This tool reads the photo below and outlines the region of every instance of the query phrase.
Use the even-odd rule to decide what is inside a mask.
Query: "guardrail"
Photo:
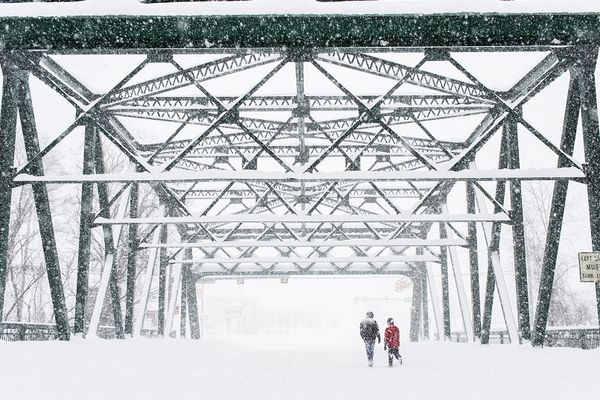
[[[587,328],[585,329],[549,329],[546,331],[546,335],[544,343],[545,346],[554,347],[572,347],[586,349],[594,349],[600,347],[600,330],[593,328]]]
[[[593,328],[574,329],[558,328],[551,328],[546,331],[544,346],[551,347],[568,347],[586,349],[600,348],[600,330]],[[9,341],[33,341],[56,340],[58,336],[55,324],[5,322],[0,324],[0,340]],[[507,344],[511,342],[507,331],[490,331],[489,340],[489,344]],[[98,330],[98,336],[105,339],[111,339],[115,337],[114,327],[101,326]],[[464,332],[451,332],[451,341],[460,342],[467,342],[467,338]],[[143,337],[158,337],[158,331],[153,329],[143,329],[141,333]]]
[[[595,328],[550,328],[546,330],[546,334],[544,342],[544,346],[551,347],[566,347],[586,349],[600,348],[600,330]],[[489,344],[507,344],[511,343],[510,338],[507,331],[490,331],[489,340]],[[460,342],[467,342],[467,338],[464,332],[451,332],[451,341]]]
[[[31,323],[24,323],[4,322],[0,324],[0,340],[9,341],[37,341],[54,340],[58,339],[58,333],[55,324]],[[98,336],[105,339],[113,339],[115,335],[114,327],[99,326],[98,331]],[[141,335],[145,337],[158,337],[158,331],[151,329],[143,329]]]
[[[510,344],[510,338],[507,331],[490,331],[489,336],[489,344]],[[451,341],[464,343],[468,341],[468,339],[464,332],[458,332],[454,331],[456,332],[451,332]]]

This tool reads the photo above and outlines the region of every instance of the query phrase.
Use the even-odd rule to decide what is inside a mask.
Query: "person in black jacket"
[[[374,313],[370,311],[366,313],[366,317],[361,321],[360,326],[360,335],[363,340],[365,344],[369,367],[373,367],[373,357],[374,353],[375,339],[377,339],[380,344],[381,340],[378,324],[374,319]]]

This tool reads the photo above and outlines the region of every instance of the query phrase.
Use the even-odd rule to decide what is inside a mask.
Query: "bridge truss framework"
[[[0,172],[0,311],[3,305],[9,254],[8,241],[12,189],[30,184],[33,192],[59,338],[97,331],[104,303],[109,298],[117,337],[142,333],[154,273],[159,275],[159,336],[171,333],[178,304],[183,321],[188,320],[192,337],[200,336],[195,283],[210,276],[360,275],[365,274],[407,275],[413,282],[410,340],[429,336],[428,311],[431,303],[438,337],[450,337],[450,284],[454,284],[461,313],[461,326],[468,339],[488,343],[494,299],[499,299],[511,342],[543,344],[569,180],[587,185],[593,248],[600,251],[600,150],[595,77],[598,34],[587,16],[538,16],[539,28],[509,33],[507,16],[470,16],[430,16],[326,17],[97,17],[78,20],[95,27],[73,37],[74,18],[3,18],[1,62],[3,83],[0,123]],[[53,184],[81,186],[77,290],[73,329],[69,323],[47,186]],[[526,180],[555,181],[535,318],[530,322],[521,183]],[[495,91],[485,85],[454,56],[461,52],[497,52],[544,51],[546,55],[507,91]],[[143,60],[108,91],[98,93],[87,87],[57,56],[68,54],[143,55]],[[522,106],[566,73],[569,77],[561,142],[556,145],[528,121]],[[46,146],[40,147],[30,84],[33,77],[67,100],[76,111],[75,119]],[[84,134],[82,174],[58,176],[45,174],[42,159],[68,136]],[[105,261],[91,318],[86,322],[92,229],[103,230]],[[521,169],[519,138],[530,134],[558,157],[557,167],[535,170]],[[459,141],[429,129],[426,121],[452,120],[480,115],[480,122]],[[511,228],[515,287],[508,287],[500,260],[501,227]],[[223,96],[208,88],[211,81],[232,82],[241,88],[239,75],[253,71],[256,81],[236,95]],[[124,121],[154,121],[174,128],[143,140]],[[109,143],[128,158],[130,169],[120,172],[106,171],[105,147]],[[478,169],[475,160],[482,148],[497,139],[498,169]],[[155,216],[139,216],[140,188],[150,186],[160,205]],[[291,70],[293,93],[260,91],[285,69]],[[360,93],[346,77],[386,79],[376,92]],[[337,94],[306,93],[309,79],[317,73]],[[440,61],[464,75],[462,80],[430,72],[423,66]],[[481,305],[478,249],[484,243],[489,257]],[[19,119],[28,161],[21,165],[13,165]],[[463,212],[451,212],[447,199],[460,185],[464,186]],[[120,282],[116,273],[119,247],[128,249],[126,282]],[[155,64],[169,65],[175,72],[139,80],[144,69]],[[180,54],[212,55],[211,59],[189,67],[177,62]],[[578,121],[582,124],[585,161],[573,157]],[[423,55],[415,65],[405,65],[388,56],[411,52]],[[468,248],[469,283],[463,281],[459,248]],[[139,280],[136,259],[141,252],[148,253],[148,264]],[[146,236],[138,235],[139,225],[152,227]],[[557,29],[561,18],[574,32]],[[516,291],[516,307],[511,306],[510,290]],[[401,92],[407,86],[420,89],[414,94]],[[469,35],[451,34],[453,26]],[[493,192],[483,183],[498,182]],[[600,287],[597,283],[598,312],[600,317]],[[441,274],[441,291],[433,275]],[[590,35],[575,35],[578,26]],[[405,134],[407,125],[419,135]],[[110,194],[109,184],[120,187]]]

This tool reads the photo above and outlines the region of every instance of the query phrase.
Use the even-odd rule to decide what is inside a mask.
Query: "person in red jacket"
[[[388,318],[387,323],[388,325],[385,331],[384,338],[384,350],[388,350],[388,363],[389,367],[393,367],[393,358],[395,357],[400,363],[402,366],[402,361],[401,357],[399,353],[400,337],[400,333],[398,327],[394,325],[394,322],[392,318]]]

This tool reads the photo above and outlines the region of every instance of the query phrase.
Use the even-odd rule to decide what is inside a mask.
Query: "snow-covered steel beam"
[[[0,41],[5,49],[51,50],[55,52],[86,52],[163,49],[192,49],[196,52],[229,49],[233,51],[250,48],[393,48],[454,47],[477,50],[503,46],[521,49],[536,47],[556,47],[581,44],[596,45],[600,43],[600,27],[597,14],[558,13],[532,13],[467,13],[359,15],[190,15],[36,16],[5,16],[0,19]],[[28,27],[27,34],[23,35],[23,25]]]
[[[233,215],[224,215],[193,217],[159,217],[137,218],[124,218],[116,219],[96,218],[95,225],[138,224],[165,224],[214,223],[284,223],[288,224],[307,223],[363,223],[374,222],[383,223],[408,222],[510,222],[510,218],[504,214],[408,214],[386,215],[298,215],[288,214],[284,215],[252,214],[237,214]]]
[[[403,146],[393,137],[385,133],[381,133],[373,140],[374,133],[363,131],[358,129],[347,137],[344,144],[364,144],[371,143],[374,147],[378,147],[381,149],[394,146],[399,147]],[[248,135],[242,132],[224,133],[207,137],[202,142],[202,148],[219,147],[226,147],[232,144],[238,146],[252,144],[256,142]],[[283,133],[287,131],[292,132],[298,126],[292,122],[282,129],[282,122],[241,118],[240,121],[249,122],[258,121],[265,125],[271,125],[271,131],[249,129],[258,138],[265,141],[269,140],[275,131],[281,128]],[[432,139],[408,136],[402,136],[403,139],[414,147],[423,148],[432,147],[436,145]],[[331,138],[335,139],[340,136],[340,131],[344,128],[351,119],[324,121],[327,123],[335,123],[337,131],[328,130],[319,122],[320,129],[327,131]],[[461,150],[465,148],[464,144],[459,142],[443,141],[437,141],[447,149],[451,151]],[[181,149],[186,146],[189,140],[171,141],[165,148],[165,150]],[[138,148],[142,151],[154,151],[164,143],[143,144]],[[306,137],[317,137],[312,133],[307,133]],[[308,122],[307,127],[313,129],[317,129]],[[285,135],[280,135],[284,139],[290,139]],[[342,120],[343,124],[337,126]]]
[[[232,258],[197,258],[171,261],[172,264],[194,264],[198,263],[205,264],[284,264],[304,264],[327,263],[337,265],[357,263],[400,263],[423,262],[439,262],[438,257],[427,255],[407,255],[403,256],[379,256],[373,257],[369,256],[357,257],[288,257],[254,257]]]
[[[416,94],[414,95],[395,95],[385,99],[380,108],[384,109],[395,109],[400,107],[412,110],[421,108],[482,109],[489,109],[493,104],[484,101],[478,102],[463,96],[430,94],[422,95]],[[109,111],[121,111],[143,109],[173,111],[195,110],[197,111],[208,110],[217,111],[218,105],[206,97],[197,97],[183,96],[179,97],[153,96],[131,100],[114,107],[108,107]],[[244,101],[239,107],[240,111],[294,111],[299,105],[296,96],[281,95],[277,96],[253,96]],[[305,95],[304,100],[310,111],[328,111],[357,110],[358,107],[355,102],[346,96],[326,95]],[[379,95],[359,95],[358,97],[367,104],[376,100]],[[235,97],[224,97],[218,96],[218,101],[227,104],[235,101]]]
[[[266,64],[275,62],[282,59],[282,55],[263,52],[254,52],[246,54],[237,55],[226,57],[190,68],[183,71],[174,73],[125,87],[111,94],[104,99],[102,103],[102,107],[111,106],[121,103],[125,101],[150,95],[154,95],[169,91],[182,87],[191,85],[192,83],[201,82]]]
[[[422,193],[430,189],[429,187],[415,188],[380,188],[380,190],[388,198],[416,198],[421,197]],[[213,199],[221,194],[221,190],[199,189],[186,190],[182,188],[172,188],[173,192],[179,195],[186,193],[185,198],[189,200],[200,199]],[[231,189],[219,198],[223,199],[256,200],[260,197],[256,195],[265,191],[264,187],[256,190],[242,189]],[[371,189],[355,188],[348,194],[348,198],[369,199],[379,198],[382,196]],[[282,197],[297,198],[300,196],[300,187],[291,189],[293,193],[288,190],[282,191],[278,186],[278,190]],[[304,196],[313,197],[322,194],[322,191],[311,191],[309,186],[305,192]]]
[[[554,180],[571,179],[576,180],[585,179],[585,174],[581,169],[573,167],[566,168],[536,169],[526,169],[514,170],[506,169],[484,170],[435,171],[423,170],[384,172],[365,171],[355,172],[351,171],[335,172],[299,173],[292,172],[288,173],[267,172],[247,170],[237,171],[219,171],[211,170],[198,174],[183,172],[139,173],[117,174],[91,174],[87,175],[37,176],[26,174],[19,174],[13,180],[14,184],[25,184],[39,182],[54,184],[76,184],[84,182],[98,182],[117,183],[138,182],[142,183],[161,182],[207,182],[212,181],[245,182],[292,182],[297,181],[311,182],[315,181],[330,182],[342,181],[347,182],[407,181],[498,181],[515,179],[522,180]]]
[[[307,241],[299,240],[295,241],[291,240],[283,240],[279,241],[273,240],[265,240],[261,241],[257,240],[205,242],[184,243],[146,244],[140,245],[139,248],[152,248],[156,247],[175,248],[199,248],[246,247],[341,247],[364,246],[384,246],[388,247],[399,246],[466,246],[467,242],[462,239],[430,239],[407,238],[403,239],[381,240],[355,239],[357,240],[321,240]]]
[[[374,271],[373,269],[360,268],[353,266],[346,270],[332,267],[326,268],[322,267],[311,269],[289,268],[268,269],[260,270],[241,267],[237,270],[233,271],[225,270],[218,271],[210,270],[197,270],[192,267],[192,274],[202,282],[200,279],[206,278],[211,280],[230,279],[237,277],[247,279],[277,278],[286,277],[304,277],[317,276],[321,277],[344,276],[385,275],[392,276],[396,275],[411,276],[413,272],[412,266],[404,264],[394,264],[392,268],[388,269]]]
[[[462,95],[466,97],[480,99],[490,99],[489,95],[475,84],[453,79],[440,75],[424,71],[411,71],[412,67],[407,66],[377,57],[365,54],[358,54],[339,52],[333,52],[326,54],[317,55],[315,59],[321,61],[396,80],[401,79],[408,75],[407,82],[414,85],[456,95]]]
[[[209,158],[222,156],[225,157],[237,157],[239,153],[250,156],[259,151],[261,147],[257,145],[239,145],[234,149],[223,146],[215,147],[196,146],[185,158]],[[372,156],[377,155],[391,156],[410,155],[409,151],[405,147],[397,146],[388,146],[385,150],[376,146],[365,149],[365,145],[345,144],[338,147],[345,152],[350,154],[360,152],[366,155]],[[274,153],[280,156],[297,156],[298,152],[298,146],[278,144],[272,145],[268,146]],[[328,147],[323,145],[309,145],[307,147],[308,154],[312,156],[322,153]],[[435,155],[441,153],[440,148],[430,147],[425,148],[420,148],[421,152]],[[164,156],[175,153],[177,149],[164,149],[160,154]]]
[[[430,121],[449,118],[461,117],[489,112],[490,107],[472,106],[456,106],[452,107],[420,106],[384,107],[379,108],[388,121],[389,125],[409,124],[413,122],[410,115],[414,115],[418,119],[424,121]],[[133,118],[186,123],[193,125],[209,125],[214,119],[216,109],[209,109],[197,110],[193,109],[175,110],[155,108],[125,108],[109,110],[111,115]],[[239,108],[239,112],[281,112],[290,111],[283,109],[245,109]],[[323,122],[323,128],[329,130],[339,128],[331,124],[335,122]],[[325,110],[311,109],[311,111],[352,111],[358,108],[346,110],[342,109],[338,110],[331,109]],[[235,129],[235,124],[227,123],[222,125]],[[250,126],[259,129],[264,127],[254,124]],[[291,132],[297,124],[290,124]],[[367,127],[375,124],[366,124]]]

